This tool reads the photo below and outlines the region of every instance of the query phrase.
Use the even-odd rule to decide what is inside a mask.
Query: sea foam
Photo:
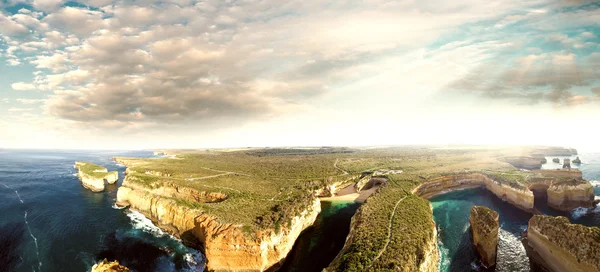
[[[135,228],[151,234],[157,237],[170,236],[152,223],[153,222],[142,214],[136,211],[128,210],[125,214],[130,218],[132,226]]]

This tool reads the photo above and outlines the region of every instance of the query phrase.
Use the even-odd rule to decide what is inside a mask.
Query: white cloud
[[[8,109],[9,112],[25,112],[33,110],[30,108],[17,108],[13,107]]]
[[[34,84],[22,82],[16,82],[18,83],[14,83],[10,86],[15,90],[22,91],[31,90],[35,90],[36,88],[36,86]]]
[[[21,103],[24,104],[35,104],[39,103],[44,102],[44,99],[27,99],[17,98],[16,101]]]

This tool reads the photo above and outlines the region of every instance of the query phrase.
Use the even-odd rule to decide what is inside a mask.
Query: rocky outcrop
[[[125,179],[117,194],[117,204],[141,212],[153,221],[157,226],[182,239],[188,244],[202,249],[208,261],[207,268],[211,271],[263,271],[281,264],[291,250],[297,238],[302,231],[313,224],[320,210],[320,200],[316,197],[311,206],[295,217],[284,227],[279,232],[271,231],[261,231],[250,234],[244,233],[243,226],[224,223],[217,218],[198,209],[183,205],[173,198],[182,199],[187,195],[198,196],[208,196],[212,193],[191,192],[195,189],[167,185],[162,188],[147,189],[134,184]],[[211,197],[205,197],[203,201],[210,202]]]
[[[553,158],[552,162],[553,161],[555,163],[560,163],[560,159],[558,158]]]
[[[563,162],[563,169],[571,169],[571,166],[570,159],[564,159]]]
[[[594,203],[594,188],[589,182],[577,179],[571,179],[569,180],[560,180],[552,184],[547,190],[548,200],[548,205],[553,208],[564,211],[569,211],[578,207],[591,207]]]
[[[542,265],[547,270],[553,272],[571,271],[576,272],[595,272],[600,271],[600,228],[594,227],[587,227],[576,224],[571,224],[567,218],[563,217],[557,217],[537,215],[530,219],[526,235],[526,245],[528,248],[528,254],[532,261]]]
[[[471,227],[471,231],[474,245],[479,255],[484,266],[489,268],[495,265],[496,261],[498,242],[498,238],[499,224],[498,220],[499,216],[498,213],[486,207],[480,206],[473,206],[470,211],[470,216],[469,220]]]
[[[507,201],[517,207],[529,212],[533,212],[534,202],[534,196],[532,192],[526,188],[514,188],[496,181],[487,175],[482,173],[459,173],[446,175],[431,179],[423,183],[414,189],[413,193],[424,198],[428,199],[435,196],[456,190],[482,187],[487,189],[498,197]]]
[[[81,181],[83,186],[88,189],[94,192],[100,192],[104,190],[105,186],[105,181],[112,185],[118,181],[118,171],[113,171],[109,172],[106,168],[87,162],[76,162],[75,166],[78,170],[77,176]]]
[[[110,262],[106,259],[104,259],[104,260],[96,264],[92,267],[91,272],[128,272],[130,271],[127,267],[120,265],[118,261],[114,261]]]
[[[573,160],[572,163],[577,164],[581,164],[581,161],[579,157],[575,157],[577,158]]]

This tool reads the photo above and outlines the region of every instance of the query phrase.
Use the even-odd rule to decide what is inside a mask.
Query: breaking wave
[[[136,211],[128,210],[125,214],[130,218],[132,226],[135,228],[151,234],[157,237],[171,236],[166,233],[152,223],[153,222],[142,214]]]
[[[580,207],[576,208],[571,211],[571,217],[576,220],[590,213],[596,213],[600,212],[600,205],[593,208],[588,208]]]

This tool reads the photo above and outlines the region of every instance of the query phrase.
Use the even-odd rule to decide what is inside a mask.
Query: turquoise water
[[[94,263],[104,258],[115,259],[136,271],[201,271],[204,263],[203,255],[196,250],[188,248],[153,225],[150,220],[138,213],[114,208],[117,188],[121,184],[125,168],[114,163],[111,158],[117,156],[151,157],[151,152],[132,152],[13,150],[0,150],[0,271],[88,271]],[[75,175],[76,171],[73,166],[75,161],[90,161],[119,172],[119,181],[117,185],[109,185],[103,193],[93,193],[83,187]]]
[[[351,201],[323,201],[321,205],[322,210],[317,219],[314,225],[303,232],[296,242],[293,249],[280,271],[301,272],[320,272],[323,268],[327,267],[343,247],[346,237],[349,232],[350,221],[359,205]]]
[[[435,219],[439,232],[438,237],[441,256],[440,271],[487,271],[481,265],[471,243],[468,218],[471,207],[475,205],[486,206],[498,212],[500,224],[498,253],[496,271],[529,271],[529,261],[520,240],[520,233],[525,230],[531,215],[520,210],[505,202],[483,189],[471,189],[469,190],[457,191],[442,195],[431,199]],[[544,205],[545,201],[536,200],[536,208],[546,214],[566,216],[573,222],[589,226],[600,226],[600,208],[585,209],[581,208],[568,212],[562,212],[554,210]],[[581,154],[580,157],[583,163],[579,167],[583,172],[583,177],[596,185],[600,179],[600,154]],[[595,194],[600,197],[600,187],[595,187]],[[553,165],[545,167],[552,169]]]

